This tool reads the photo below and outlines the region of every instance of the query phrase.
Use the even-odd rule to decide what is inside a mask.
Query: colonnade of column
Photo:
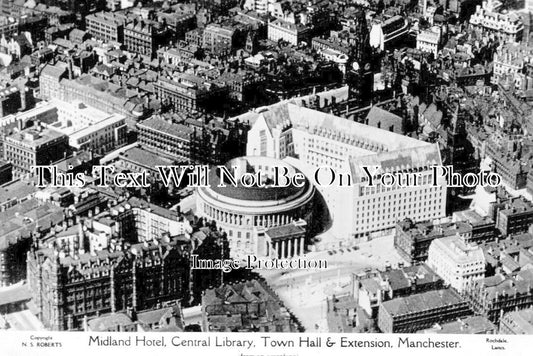
[[[305,241],[303,236],[299,238],[295,238],[288,240],[282,240],[274,242],[272,244],[273,249],[276,253],[278,258],[283,259],[290,258],[295,256],[299,256],[303,255],[305,251],[304,247]],[[267,243],[267,250],[269,250],[270,244]]]
[[[295,220],[291,215],[283,214],[272,214],[260,215],[253,217],[253,221],[250,220],[246,222],[246,226],[251,223],[254,226],[261,226],[267,228],[278,226],[286,225],[291,223]],[[222,210],[215,208],[206,204],[205,213],[210,217],[220,222],[233,225],[241,225],[241,226],[245,223],[244,219],[245,215],[222,211]]]

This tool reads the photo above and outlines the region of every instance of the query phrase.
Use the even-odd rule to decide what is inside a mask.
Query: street
[[[404,262],[396,252],[393,246],[393,234],[384,237],[359,244],[359,250],[330,255],[325,251],[307,254],[304,258],[313,259],[325,259],[328,263],[328,268],[321,270],[292,270],[288,271],[272,270],[257,270],[268,282],[272,288],[276,291],[284,303],[309,331],[327,332],[326,307],[326,298],[335,294],[340,295],[348,293],[351,288],[351,273],[359,273],[368,268],[384,269],[388,263],[393,267],[397,266],[398,262]]]

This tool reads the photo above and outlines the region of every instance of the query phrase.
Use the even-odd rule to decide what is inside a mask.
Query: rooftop
[[[432,291],[401,298],[390,300],[382,303],[382,307],[392,316],[397,316],[409,314],[412,314],[426,310],[434,309],[438,309],[443,307],[457,305],[466,302],[453,289],[443,289],[442,290]]]
[[[460,319],[452,322],[441,324],[437,324],[434,328],[422,330],[417,333],[432,334],[481,334],[494,333],[498,330],[497,326],[492,323],[486,317],[482,316],[471,316],[466,318]]]
[[[433,247],[438,247],[441,253],[444,253],[450,261],[453,261],[458,264],[485,262],[483,251],[480,247],[474,244],[473,245],[465,243],[464,239],[458,236],[449,236],[437,239],[432,242]]]
[[[487,300],[497,300],[501,297],[507,298],[531,293],[533,286],[533,275],[525,273],[520,273],[515,277],[506,277],[500,274],[475,281],[474,285],[476,288],[484,290]]]
[[[139,123],[138,126],[148,128],[152,130],[158,131],[166,135],[172,136],[179,139],[190,141],[190,135],[194,133],[194,129],[185,125],[176,123],[170,122],[161,118],[154,116],[150,118]]]
[[[401,133],[403,119],[397,115],[396,115],[377,106],[372,106],[366,118],[368,121],[368,125],[375,127],[380,127],[385,130],[389,130],[392,125],[395,128],[393,132]]]
[[[293,224],[289,224],[285,225],[271,228],[266,231],[266,234],[272,239],[280,239],[278,238],[288,237],[305,233],[306,229],[304,227]]]
[[[67,72],[66,68],[62,66],[56,65],[47,64],[41,71],[41,75],[48,76],[58,79]]]
[[[442,279],[426,264],[421,264],[412,266],[387,270],[380,272],[377,276],[373,274],[361,280],[361,284],[369,291],[373,293],[383,289],[392,291],[393,295],[398,291],[413,287],[414,286],[421,286],[438,282]]]
[[[106,12],[102,11],[97,13],[87,15],[86,20],[104,23],[108,25],[114,26],[124,24],[126,17],[125,15],[119,12]]]
[[[14,180],[12,181],[0,186],[0,205],[9,201],[14,200],[23,199],[37,192],[38,188],[34,185],[32,181],[22,180]]]
[[[74,251],[68,255],[63,255],[58,251],[51,248],[41,248],[36,252],[50,259],[57,258],[60,265],[64,268],[74,268],[86,278],[91,279],[95,272],[99,273],[110,269],[112,265],[125,258],[130,259],[138,256],[144,259],[159,260],[164,259],[167,255],[167,251],[174,248],[188,244],[189,240],[186,236],[182,235],[166,239],[157,240],[129,245],[125,245],[124,249],[109,249],[96,251],[95,254],[87,253],[78,254]],[[185,251],[180,249],[180,253]]]
[[[494,224],[494,222],[491,218],[486,216],[482,216],[475,211],[470,209],[468,210],[460,211],[453,214],[456,219],[456,220],[463,221],[470,223],[472,226],[476,226],[484,224]]]
[[[290,318],[288,311],[281,303],[276,295],[269,289],[256,280],[251,280],[234,284],[225,284],[219,288],[206,290],[202,298],[202,308],[207,317],[209,324],[218,326],[223,329],[231,329],[245,327],[249,328],[258,323],[277,320],[277,321],[286,320]],[[241,308],[242,304],[256,305],[255,309],[246,311]]]
[[[514,331],[520,331],[521,334],[533,334],[533,309],[524,309],[526,310],[515,311],[507,313],[504,317],[504,321],[501,322],[509,325],[509,324],[513,326]]]
[[[500,210],[500,214],[509,215],[511,215],[523,213],[532,213],[533,211],[533,203],[529,201],[522,197],[512,198],[511,200],[507,205],[506,209]]]
[[[88,326],[91,331],[102,331],[117,330],[121,327],[133,324],[132,320],[126,313],[122,312],[112,313],[95,318],[88,321]]]
[[[29,238],[38,225],[45,228],[59,224],[64,218],[63,209],[49,203],[42,203],[35,199],[30,199],[5,210],[0,213],[0,249],[4,249],[11,244],[17,241],[21,238]]]
[[[237,185],[235,186],[230,183],[228,178],[224,178],[224,186],[221,185],[222,180],[219,169],[211,169],[209,177],[210,190],[218,194],[235,199],[251,201],[278,201],[302,194],[309,190],[310,182],[306,179],[303,188],[292,184],[285,187],[274,185],[268,168],[276,166],[281,167],[285,167],[291,172],[296,172],[295,168],[287,163],[273,158],[254,156],[247,156],[233,159],[226,163],[226,168],[232,173],[232,167],[238,165],[238,160],[244,160],[245,170],[243,168],[235,170],[235,175],[237,179]],[[243,173],[256,173],[261,172],[266,178],[263,186],[256,185],[247,187],[243,185],[240,179]]]
[[[48,128],[42,129],[30,128],[11,135],[7,137],[7,140],[29,147],[34,149],[42,146],[52,141],[59,139],[64,137],[66,140],[67,136],[55,130],[49,129]]]
[[[267,125],[270,130],[277,128],[284,130],[291,127],[352,144],[352,145],[362,147],[361,155],[368,154],[391,151],[397,151],[408,148],[423,147],[433,147],[433,145],[402,135],[342,118],[331,114],[307,108],[288,102],[282,102],[268,107],[256,109],[256,115],[264,118]]]
[[[144,149],[140,147],[134,147],[125,151],[120,154],[119,159],[126,160],[138,165],[151,169],[155,169],[156,166],[167,166],[173,164],[172,160],[168,159],[148,150]]]
[[[176,221],[180,218],[180,214],[178,212],[164,208],[141,199],[135,197],[131,197],[125,202],[111,208],[111,211],[115,210],[118,211],[125,208],[136,208],[145,209],[151,213],[164,217],[168,219]]]

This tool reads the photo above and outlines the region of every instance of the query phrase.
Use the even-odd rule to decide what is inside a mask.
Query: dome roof
[[[254,185],[249,187],[243,185],[240,179],[239,169],[236,170],[237,186],[231,184],[228,178],[224,178],[224,186],[220,186],[222,169],[218,168],[210,170],[209,182],[211,190],[218,194],[234,199],[256,201],[280,200],[294,196],[308,189],[309,182],[306,178],[303,188],[292,185],[286,187],[276,186],[273,185],[273,179],[270,173],[272,167],[286,167],[289,171],[289,176],[293,175],[298,172],[294,167],[280,160],[264,157],[255,157],[247,156],[228,161],[225,166],[229,172],[234,173],[232,168],[241,162],[245,162],[246,166],[246,173],[250,173],[256,177],[259,172],[254,167],[262,167],[260,173],[263,177],[267,177],[263,186]]]

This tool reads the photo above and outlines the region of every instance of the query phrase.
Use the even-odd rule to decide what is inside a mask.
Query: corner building
[[[314,183],[317,170],[322,167],[321,174],[331,168],[335,173],[334,182],[328,186],[331,177],[324,178],[320,185],[314,184],[326,203],[332,223],[331,232],[340,239],[362,238],[366,239],[390,233],[398,221],[408,217],[416,221],[437,219],[445,216],[446,196],[446,181],[439,176],[436,186],[432,185],[432,166],[442,165],[442,161],[438,147],[432,144],[307,108],[295,99],[255,110],[257,111],[236,117],[253,123],[248,135],[247,154],[265,156],[284,160],[301,171]],[[380,185],[377,173],[371,188],[363,166],[368,166],[371,173],[377,168],[383,173],[417,175],[417,185],[407,186],[395,185],[391,187]]]
[[[459,293],[463,293],[469,284],[485,277],[485,265],[486,261],[481,247],[467,243],[461,238],[457,236],[450,236],[433,240],[429,248],[428,257],[428,264],[436,273],[442,277],[447,284],[456,289]]]
[[[181,236],[126,246],[117,245],[110,249],[89,253],[67,255],[62,251],[54,249],[33,249],[28,254],[27,266],[28,286],[38,312],[38,316],[48,330],[58,331],[82,329],[84,318],[102,314],[123,311],[128,309],[143,310],[155,307],[160,303],[179,299],[187,302],[190,297],[190,258],[191,244],[189,239]]]
[[[263,172],[266,178],[265,187],[254,186],[246,187],[241,184],[232,185],[225,179],[225,187],[221,187],[221,179],[219,169],[210,169],[209,186],[199,188],[197,194],[197,214],[216,221],[218,226],[227,233],[232,257],[237,258],[249,255],[264,256],[276,258],[288,258],[303,254],[305,250],[305,237],[300,234],[283,234],[288,238],[278,239],[271,228],[285,226],[304,226],[312,219],[313,201],[315,190],[307,179],[302,187],[291,186],[285,187],[273,186],[267,181],[271,179],[274,167],[288,168],[290,177],[297,172],[295,168],[284,162],[272,158],[247,156],[233,159],[225,165],[231,173],[232,167],[236,167],[235,176],[239,177],[245,172]]]

